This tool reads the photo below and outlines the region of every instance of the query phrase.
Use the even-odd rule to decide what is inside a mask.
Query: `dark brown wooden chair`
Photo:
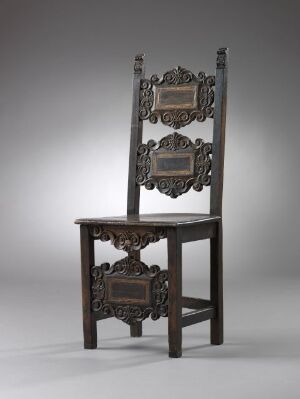
[[[162,316],[168,316],[169,357],[182,357],[182,328],[209,319],[211,324],[211,344],[223,344],[222,243],[222,201],[227,79],[227,48],[220,48],[217,53],[216,76],[207,76],[203,71],[196,75],[186,69],[178,67],[165,73],[160,79],[156,74],[149,79],[144,78],[144,55],[136,55],[134,64],[133,93],[128,189],[127,216],[79,219],[75,223],[80,224],[81,241],[82,286],[84,347],[90,350],[97,347],[96,321],[114,317],[130,325],[131,336],[137,337],[142,335],[142,321],[149,316],[154,320]],[[199,191],[210,184],[210,214],[139,214],[140,188],[143,184],[149,190],[155,188],[174,199],[192,189]],[[210,299],[201,299],[182,296],[182,243],[210,238]],[[149,120],[152,124],[160,121],[166,126],[176,129],[182,128],[193,121],[204,122],[206,118],[214,118],[212,145],[200,139],[193,141],[177,132],[166,135],[158,143],[152,140],[142,144],[143,120]],[[156,265],[148,266],[140,260],[140,249],[167,237],[168,251],[168,270],[162,270]],[[97,266],[94,259],[94,240],[111,241],[116,249],[126,251],[127,256],[111,265],[107,263]],[[182,308],[193,309],[182,315]]]

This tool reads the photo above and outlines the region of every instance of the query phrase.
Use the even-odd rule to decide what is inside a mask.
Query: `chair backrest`
[[[210,200],[210,213],[217,215],[222,215],[222,201],[224,157],[227,87],[228,48],[220,48],[217,52],[216,74],[207,76],[203,71],[196,75],[182,67],[178,67],[163,74],[161,78],[153,74],[149,79],[145,79],[144,54],[135,56],[133,84],[133,104],[132,113],[128,187],[127,214],[139,214],[140,186],[144,185],[147,189],[157,188],[160,192],[175,198],[192,188],[197,191],[201,191],[204,186],[211,185]],[[143,121],[148,120],[152,123],[159,122],[174,129],[179,129],[195,121],[204,122],[208,118],[213,118],[213,143],[206,143],[201,139],[196,139],[194,143],[187,137],[176,132],[166,135],[158,143],[152,140],[143,145],[142,141]]]

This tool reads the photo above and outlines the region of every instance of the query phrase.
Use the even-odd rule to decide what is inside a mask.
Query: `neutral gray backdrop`
[[[250,336],[256,333],[257,322],[265,331],[265,341],[269,342],[279,324],[284,332],[279,341],[288,345],[291,341],[290,332],[299,337],[299,323],[294,315],[299,306],[300,215],[298,209],[300,184],[299,117],[300,1],[176,1],[0,0],[0,102],[1,262],[1,297],[3,350],[28,350],[37,345],[63,345],[74,345],[79,356],[87,356],[94,362],[93,353],[81,355],[79,228],[72,223],[78,217],[120,215],[125,214],[131,107],[131,83],[134,54],[146,52],[146,74],[161,73],[178,64],[196,72],[214,73],[217,48],[226,46],[230,47],[227,132],[224,192],[224,262],[228,320],[227,333],[233,343],[243,334],[230,334],[230,328],[241,320]],[[191,192],[175,201],[154,191],[142,190],[141,212],[199,212],[208,210],[209,190],[199,193]],[[208,264],[208,242],[184,245],[184,289],[207,294]],[[42,370],[34,355],[20,362],[17,354],[8,373],[24,376],[24,369],[33,388],[27,395],[35,398],[39,377],[34,380],[30,367]],[[166,265],[166,242],[162,242],[143,251],[145,261]],[[182,130],[187,136],[211,139],[212,122],[194,124]],[[121,255],[107,243],[97,247],[97,262],[117,260]],[[150,126],[146,121],[144,137],[158,139],[172,130],[160,125]],[[118,330],[128,334],[126,327],[108,321],[107,339]],[[278,354],[275,345],[268,350],[284,357],[300,353],[287,346]],[[141,364],[146,364],[153,348],[146,341]],[[118,374],[119,354],[124,357],[122,341],[115,354],[116,366],[110,368]],[[276,372],[265,387],[267,393],[278,379]],[[13,398],[17,396],[13,379],[7,387]],[[251,315],[239,319],[241,312],[249,306]],[[224,380],[224,392],[234,394],[227,386],[229,379]],[[137,356],[131,340],[129,354]],[[262,337],[258,336],[256,349],[262,347]],[[73,377],[81,376],[81,362]],[[168,376],[171,386],[178,376]],[[215,397],[208,387],[206,398]],[[203,343],[208,343],[208,335],[203,333]],[[45,364],[45,381],[50,372]],[[243,348],[235,355],[243,358]],[[200,348],[193,355],[202,357]],[[162,337],[162,351],[167,348]],[[199,287],[192,285],[199,278]],[[55,369],[50,374],[55,381]],[[102,353],[95,352],[100,361]],[[246,387],[243,392],[254,393]],[[289,312],[287,324],[284,316]]]

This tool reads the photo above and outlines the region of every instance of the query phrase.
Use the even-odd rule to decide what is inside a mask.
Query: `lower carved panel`
[[[168,290],[167,283],[168,275],[166,270],[160,270],[159,266],[155,265],[149,267],[144,263],[129,256],[113,264],[105,263],[99,266],[93,266],[91,270],[91,274],[93,278],[92,291],[92,312],[101,312],[106,315],[114,316],[128,324],[134,324],[150,316],[153,320],[157,320],[159,317],[168,315]]]

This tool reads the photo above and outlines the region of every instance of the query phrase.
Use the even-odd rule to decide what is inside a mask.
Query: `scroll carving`
[[[189,124],[193,121],[203,122],[208,117],[212,118],[214,114],[213,104],[214,100],[214,92],[213,87],[215,84],[215,76],[206,76],[205,72],[200,72],[197,77],[190,71],[179,66],[167,72],[160,78],[156,75],[152,75],[150,79],[142,79],[140,89],[140,109],[139,113],[140,119],[144,120],[148,119],[152,123],[157,123],[159,118],[163,124],[178,129]],[[194,106],[178,105],[177,109],[155,109],[155,91],[162,88],[172,90],[172,86],[178,89],[189,88],[195,89],[195,102]]]
[[[195,191],[202,191],[203,187],[210,185],[211,178],[209,174],[211,167],[211,161],[210,156],[212,149],[211,143],[206,143],[201,139],[196,139],[194,144],[189,138],[176,132],[163,138],[158,143],[152,139],[146,144],[139,144],[138,151],[136,182],[139,185],[144,185],[146,189],[151,190],[156,187],[160,192],[169,196],[175,198],[187,192],[192,186]],[[178,153],[184,156],[187,155],[193,157],[193,169],[191,173],[186,172],[185,176],[178,173],[174,172],[173,176],[162,175],[158,176],[153,174],[153,161],[156,154],[171,155],[176,153]]]
[[[148,244],[156,242],[166,237],[166,232],[164,229],[154,228],[150,230],[147,227],[147,231],[130,231],[126,229],[122,229],[115,227],[106,227],[98,225],[90,225],[90,233],[94,239],[99,239],[104,242],[109,240],[113,244],[116,249],[123,250],[128,252],[132,251],[136,251],[145,248]]]
[[[168,307],[167,303],[168,295],[168,290],[167,283],[168,275],[166,270],[160,270],[159,266],[153,265],[149,267],[144,263],[131,257],[127,257],[111,265],[107,262],[99,266],[92,266],[91,273],[93,279],[92,288],[92,302],[91,306],[93,312],[101,312],[106,315],[110,315],[129,324],[134,324],[150,316],[153,320],[157,320],[162,316],[167,316],[168,312]],[[149,303],[145,304],[139,304],[139,301],[130,304],[126,303],[126,297],[124,303],[112,299],[112,292],[109,292],[109,279],[123,282],[123,284],[130,284],[133,280],[142,285],[147,284],[148,290],[147,295],[149,298]]]

